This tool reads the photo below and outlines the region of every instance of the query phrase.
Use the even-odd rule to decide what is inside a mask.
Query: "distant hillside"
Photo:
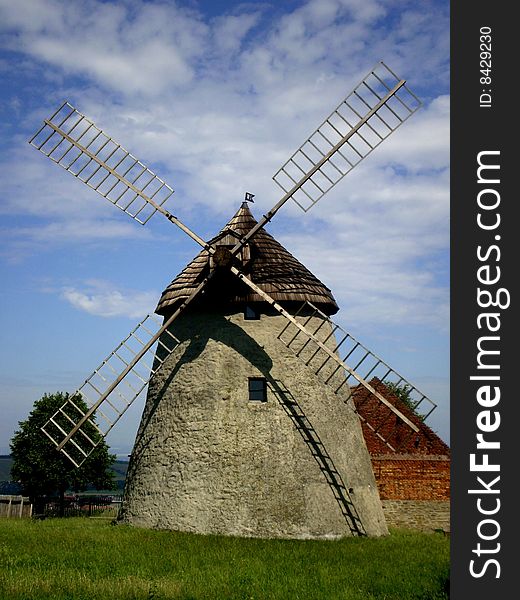
[[[127,471],[128,467],[128,461],[117,460],[112,466],[112,470],[114,471],[115,475],[115,480],[117,487],[121,490],[123,489]]]
[[[119,489],[123,488],[128,466],[128,461],[117,460],[112,466],[112,470],[114,471],[116,484]],[[0,482],[7,481],[11,481],[11,470],[13,459],[8,455],[0,455]]]
[[[10,472],[12,464],[12,458],[8,455],[0,455],[0,481],[10,481],[11,477]]]

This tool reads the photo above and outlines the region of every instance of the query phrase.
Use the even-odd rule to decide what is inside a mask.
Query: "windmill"
[[[306,212],[419,108],[420,102],[406,84],[382,61],[371,70],[274,175],[283,197],[257,222],[249,210],[250,192],[234,217],[214,239],[206,241],[164,207],[174,189],[66,101],[29,141],[41,152],[144,226],[157,211],[201,246],[201,252],[164,292],[156,312],[144,318],[41,429],[77,467],[83,463],[148,385],[147,399],[129,466],[121,519],[137,525],[213,533],[291,537],[319,537],[386,534],[387,530],[360,424],[350,392],[350,383],[360,384],[386,408],[385,424],[366,422],[393,452],[419,430],[416,425],[369,383],[374,377],[404,385],[416,404],[436,406],[421,392],[329,318],[338,309],[329,290],[263,230],[289,199]],[[80,393],[89,408],[83,411],[74,400]],[[267,268],[261,256],[279,253]],[[283,279],[289,270],[297,280]]]

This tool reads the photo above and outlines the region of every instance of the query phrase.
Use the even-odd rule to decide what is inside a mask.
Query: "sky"
[[[423,107],[306,213],[289,201],[266,229],[331,289],[341,309],[333,319],[439,404],[427,423],[449,444],[449,2],[443,0],[289,0],[281,2],[134,0],[0,0],[0,326],[0,454],[6,454],[14,431],[43,393],[74,392],[142,317],[154,310],[162,291],[199,250],[199,246],[158,213],[143,227],[26,143],[65,99],[165,180],[175,191],[165,207],[206,240],[216,234],[238,209],[246,192],[255,194],[252,212],[258,219],[281,198],[272,176],[372,67],[381,59],[393,69],[423,102]],[[125,457],[131,450],[145,399],[139,398],[106,439],[113,452]]]

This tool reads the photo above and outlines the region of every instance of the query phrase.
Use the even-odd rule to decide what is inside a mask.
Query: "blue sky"
[[[449,442],[449,2],[443,1],[367,0],[323,0],[274,2],[192,1],[0,0],[0,216],[0,313],[2,337],[0,364],[0,453],[6,453],[14,430],[42,394],[60,390],[73,392],[145,314],[153,311],[162,290],[198,251],[198,246],[158,214],[142,227],[29,146],[27,140],[66,98],[176,189],[166,207],[203,237],[211,237],[231,218],[248,190],[256,195],[252,211],[259,217],[279,200],[278,186],[271,179],[274,173],[377,61],[383,59],[423,101],[424,106],[306,214],[289,202],[267,229],[332,289],[341,310],[334,319],[440,405],[427,423]],[[139,399],[107,439],[114,452],[124,455],[130,452],[144,401]]]

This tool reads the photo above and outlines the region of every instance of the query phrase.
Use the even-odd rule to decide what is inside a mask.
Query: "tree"
[[[398,398],[419,417],[422,419],[425,416],[420,414],[416,411],[416,403],[411,396],[412,386],[404,384],[400,385],[390,381],[384,381],[383,383],[392,394]]]
[[[68,489],[78,492],[84,490],[90,485],[98,489],[112,489],[114,485],[114,476],[110,468],[117,456],[110,454],[107,444],[102,441],[80,467],[76,468],[56,447],[48,437],[40,429],[47,421],[70,397],[68,393],[56,392],[55,394],[45,395],[34,403],[33,409],[26,420],[19,422],[20,429],[15,432],[10,445],[13,464],[11,471],[12,477],[22,485],[24,494],[28,495],[31,501],[36,505],[46,496],[58,496],[60,504],[60,515],[63,515],[65,494]],[[75,396],[74,403],[85,412],[88,408],[81,396]],[[89,436],[100,434],[90,431]]]

